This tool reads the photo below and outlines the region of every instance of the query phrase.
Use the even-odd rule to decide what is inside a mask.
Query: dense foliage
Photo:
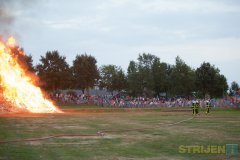
[[[159,57],[148,53],[139,54],[137,61],[130,61],[127,70],[126,74],[121,67],[114,65],[104,65],[97,68],[97,60],[93,56],[85,54],[77,55],[73,61],[73,65],[71,67],[66,61],[66,57],[62,56],[56,51],[48,51],[45,56],[41,56],[40,63],[34,67],[32,64],[32,57],[28,56],[25,60],[31,71],[36,71],[43,83],[42,87],[48,90],[52,91],[60,89],[80,89],[83,91],[94,87],[105,88],[110,91],[126,91],[129,95],[136,96],[144,96],[148,97],[159,96],[166,96],[170,97],[175,96],[192,96],[203,97],[207,96],[214,97],[221,97],[227,94],[228,88],[226,77],[220,73],[220,70],[208,62],[203,62],[196,70],[187,65],[180,57],[176,57],[175,64],[172,65],[161,61]],[[233,82],[230,89],[230,93],[236,92],[239,87],[237,83]]]

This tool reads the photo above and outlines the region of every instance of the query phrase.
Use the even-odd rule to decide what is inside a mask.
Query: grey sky
[[[139,53],[145,52],[154,54],[160,57],[160,60],[174,65],[175,57],[178,55],[188,64],[194,68],[199,67],[202,62],[206,61],[218,67],[227,78],[229,83],[234,80],[240,83],[240,75],[237,70],[240,69],[240,36],[240,0],[84,0],[36,0],[32,1],[28,0],[21,0],[22,4],[14,4],[12,7],[15,18],[7,33],[16,36],[20,44],[28,54],[32,54],[36,64],[41,56],[49,50],[57,50],[62,54],[66,56],[70,64],[77,54],[87,53],[95,56],[98,61],[98,66],[105,64],[116,64],[126,70],[130,60],[136,60]]]

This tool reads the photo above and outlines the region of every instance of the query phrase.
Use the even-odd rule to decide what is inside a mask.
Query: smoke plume
[[[0,34],[5,35],[9,32],[10,32],[10,28],[13,23],[15,18],[14,13],[14,12],[15,11],[11,10],[11,3],[13,3],[13,1],[12,0],[8,1],[10,0],[0,0]]]
[[[29,3],[30,4],[32,4],[36,1],[34,0],[0,0],[0,35],[5,36],[7,36],[11,35],[13,31],[12,31],[14,23],[21,13],[22,13],[30,7]],[[1,36],[0,38],[1,40]]]

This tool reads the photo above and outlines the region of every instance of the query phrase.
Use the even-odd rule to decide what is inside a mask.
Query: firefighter
[[[195,113],[197,116],[199,112],[199,110],[200,104],[198,100],[197,99],[195,106],[196,106]]]
[[[209,114],[210,112],[210,108],[211,106],[209,100],[207,100],[206,103],[206,114]]]
[[[192,102],[192,111],[193,113],[191,114],[196,115],[196,101],[194,99]]]

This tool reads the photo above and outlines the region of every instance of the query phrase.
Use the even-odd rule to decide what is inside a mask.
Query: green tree
[[[16,46],[11,48],[11,53],[12,53],[14,57],[22,67],[24,70],[25,68],[25,71],[33,73],[36,71],[33,65],[33,60],[31,55],[28,55],[24,53],[24,49],[19,47],[20,46]]]
[[[216,77],[215,83],[216,81],[213,91],[213,95],[216,97],[224,97],[227,93],[228,87],[227,80],[225,76],[220,74],[217,74]]]
[[[37,73],[42,81],[46,83],[43,83],[42,86],[43,87],[47,90],[53,91],[59,89],[65,89],[69,88],[71,81],[72,74],[71,74],[69,66],[66,61],[66,57],[62,56],[59,55],[58,51],[48,51],[45,56],[41,56],[40,62],[41,63],[37,65],[36,70],[37,68]]]
[[[234,81],[231,83],[230,92],[230,96],[232,96],[238,91],[239,87],[238,83]]]
[[[80,89],[84,92],[85,89],[91,88],[96,84],[96,80],[99,79],[99,73],[97,67],[97,60],[93,56],[85,54],[81,54],[83,55],[77,55],[73,63],[72,69],[74,81],[74,88],[79,89]]]
[[[28,71],[31,72],[36,72],[36,70],[33,65],[33,60],[31,55],[25,55],[26,62]]]
[[[155,59],[153,63],[152,69],[154,84],[154,90],[156,95],[160,95],[160,93],[167,93],[169,92],[170,80],[170,75],[172,68],[171,66],[166,63],[162,62],[162,64],[159,59]]]
[[[181,58],[177,56],[176,59],[175,65],[173,66],[172,71],[170,75],[170,80],[171,84],[170,86],[172,95],[177,95],[186,96],[191,95],[195,88],[195,74],[194,70],[185,63]]]
[[[139,72],[138,66],[135,61],[130,61],[127,72],[128,75],[127,75],[128,93],[133,96],[137,96],[142,95],[143,89],[143,81],[142,77]]]
[[[127,87],[127,82],[126,77],[121,67],[120,67],[113,65],[104,65],[100,67],[100,79],[101,81],[100,86],[101,88],[105,88],[110,91],[121,91],[126,89]]]
[[[154,61],[160,61],[159,58],[154,55],[150,54],[142,53],[144,54],[140,55],[139,54],[138,61],[139,72],[142,79],[143,87],[143,95],[146,96],[150,97],[154,95],[155,94],[154,89],[154,80],[153,67]]]
[[[159,58],[157,56],[150,54],[148,54],[144,53],[139,55],[138,60],[137,62],[132,61],[129,63],[128,70],[128,93],[134,96],[147,96],[151,97],[155,95],[159,95],[159,93],[163,92],[167,92],[169,87],[169,75],[171,71],[171,66],[165,63],[161,63]]]
[[[204,62],[200,67],[196,69],[196,85],[198,90],[201,94],[203,96],[209,95],[212,97],[221,97],[225,94],[226,94],[228,87],[227,82],[225,76],[220,74],[220,70],[214,66],[207,62]]]

